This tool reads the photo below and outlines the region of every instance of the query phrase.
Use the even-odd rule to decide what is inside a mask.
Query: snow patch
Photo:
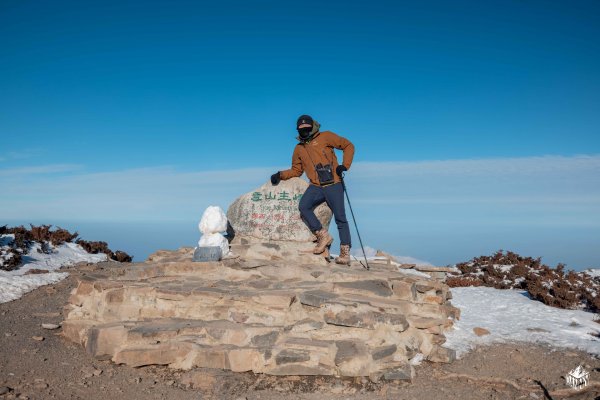
[[[57,246],[51,246],[52,253],[48,254],[42,253],[40,243],[34,242],[30,247],[27,253],[22,256],[23,265],[18,269],[10,271],[0,271],[0,303],[11,301],[19,298],[24,294],[41,286],[58,282],[68,276],[68,273],[62,272],[54,272],[62,267],[71,266],[81,262],[97,263],[108,260],[106,254],[88,254],[80,245],[73,243],[67,243]],[[2,235],[0,238],[1,243],[9,243],[14,239],[14,235]],[[33,269],[40,269],[49,271],[49,273],[24,275],[29,271]],[[6,237],[12,236],[9,242]]]
[[[67,277],[69,273],[62,273],[54,272],[45,274],[25,275],[9,275],[9,273],[4,271],[0,271],[0,303],[3,303],[18,299],[26,293],[31,291],[41,286],[58,282]]]
[[[0,235],[0,247],[2,246],[6,246],[10,244],[14,241],[15,237],[15,235],[13,234],[2,234],[4,235]]]
[[[600,278],[600,268],[590,268],[583,271],[592,277],[597,278],[595,277]]]
[[[408,256],[400,256],[392,255],[399,263],[406,264],[413,264],[425,266],[434,266],[431,263],[415,258]],[[370,261],[371,258],[375,258],[378,250],[374,248],[369,246],[364,246],[365,254]],[[359,259],[364,260],[362,249],[358,246],[351,249],[351,255]]]
[[[424,272],[419,271],[414,269],[398,269],[397,273],[398,272],[402,274],[409,275],[410,275],[431,279],[431,276],[428,274]]]
[[[556,347],[576,348],[600,356],[600,340],[594,336],[600,334],[600,324],[593,321],[595,314],[578,310],[568,310],[551,307],[530,299],[525,291],[517,290],[502,290],[489,287],[452,287],[452,304],[461,309],[461,318],[455,322],[454,328],[446,333],[447,341],[445,346],[456,350],[459,357],[479,345],[487,345],[514,341],[546,344]],[[479,337],[473,333],[473,327],[481,327],[489,330],[491,334]]]
[[[515,265],[494,265],[494,267],[499,269],[500,271],[504,273],[508,273],[514,266]]]
[[[27,254],[22,257],[24,263],[19,269],[7,272],[10,274],[21,275],[32,269],[44,269],[50,271],[54,271],[64,267],[72,266],[80,262],[98,263],[99,262],[107,261],[107,255],[103,253],[99,254],[92,254],[88,253],[79,245],[75,243],[65,243],[61,245],[51,247],[53,253],[47,254],[37,251],[41,249],[41,245],[36,242],[30,248]]]

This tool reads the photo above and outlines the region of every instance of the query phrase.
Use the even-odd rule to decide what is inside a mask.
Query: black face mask
[[[305,127],[307,128],[302,128],[298,129],[299,134],[301,139],[305,140],[309,138],[311,134],[313,128],[311,127]]]

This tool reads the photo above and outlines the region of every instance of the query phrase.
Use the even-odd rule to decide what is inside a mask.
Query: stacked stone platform
[[[411,360],[422,357],[433,362],[448,362],[454,359],[454,352],[442,346],[445,341],[444,332],[459,315],[459,310],[451,305],[449,288],[443,283],[422,274],[400,270],[391,266],[378,265],[368,272],[359,266],[350,267],[320,264],[290,265],[278,260],[255,260],[239,258],[210,263],[191,263],[189,249],[176,252],[158,252],[146,262],[93,272],[81,277],[67,305],[63,331],[67,338],[81,344],[95,357],[133,366],[164,365],[179,369],[203,367],[279,375],[311,375],[368,376],[372,379],[411,379],[414,373]]]

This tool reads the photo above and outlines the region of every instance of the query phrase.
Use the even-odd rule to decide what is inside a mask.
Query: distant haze
[[[600,266],[600,156],[549,157],[544,157],[376,163],[356,163],[347,175],[347,185],[364,244],[400,256],[408,256],[440,265],[455,263],[503,249],[534,257],[543,257],[543,261],[552,265],[561,262],[574,269]],[[211,204],[225,208],[238,196],[254,189],[267,180],[269,171],[283,168],[283,166],[255,169],[210,171],[182,171],[172,168],[160,168],[101,173],[86,173],[82,171],[29,171],[5,170],[0,180],[5,190],[0,203],[3,223],[51,223],[77,230],[88,239],[104,240],[135,255],[138,262],[157,249],[194,246],[199,238],[197,223],[204,209]],[[360,246],[352,226],[354,250]],[[334,223],[331,232],[337,234]]]

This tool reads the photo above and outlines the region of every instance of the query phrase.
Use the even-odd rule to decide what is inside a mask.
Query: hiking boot
[[[330,246],[333,241],[333,237],[329,234],[327,230],[323,229],[320,230],[315,232],[315,234],[317,238],[317,242],[315,247],[313,251],[314,254],[320,254],[324,252],[328,246]]]
[[[330,255],[329,246],[327,247],[326,247],[325,251],[321,254],[327,262],[328,263],[330,263],[332,259]]]
[[[341,245],[340,248],[340,255],[335,260],[336,264],[344,264],[349,266],[351,261],[350,254],[350,246],[348,245]]]

